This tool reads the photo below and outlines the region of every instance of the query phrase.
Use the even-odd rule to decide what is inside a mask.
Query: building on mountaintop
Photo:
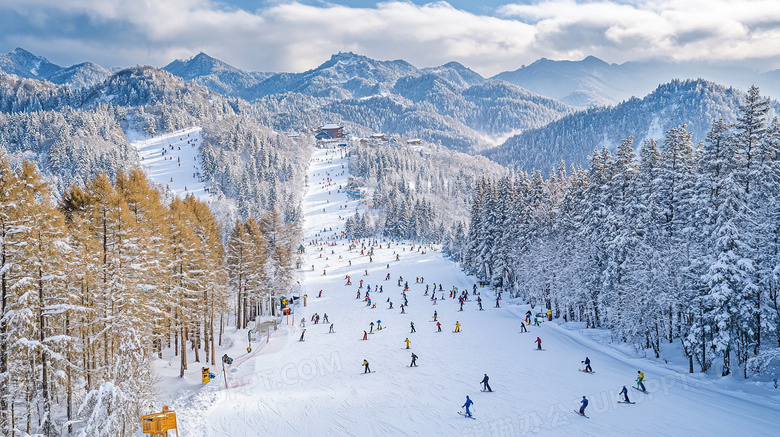
[[[343,138],[343,126],[333,123],[328,123],[320,127],[320,131],[328,134],[332,138]]]

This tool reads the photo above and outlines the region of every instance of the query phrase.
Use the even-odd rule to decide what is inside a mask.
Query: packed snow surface
[[[182,197],[191,194],[203,201],[209,201],[210,197],[205,184],[198,179],[201,172],[201,162],[199,152],[199,147],[202,142],[202,127],[193,127],[171,133],[167,133],[149,138],[145,137],[132,143],[138,151],[141,166],[145,168],[151,179]],[[136,139],[132,133],[128,133],[128,138],[132,141]]]
[[[210,367],[217,377],[205,386],[200,381],[200,364],[191,362],[185,379],[178,379],[178,360],[169,353],[154,362],[163,388],[160,398],[177,412],[181,436],[524,436],[691,436],[778,435],[780,408],[777,391],[735,378],[689,375],[680,366],[635,356],[588,330],[579,325],[545,322],[520,334],[520,323],[529,307],[504,295],[496,309],[496,296],[490,288],[478,288],[485,310],[479,311],[473,294],[460,313],[458,302],[448,296],[453,287],[471,292],[476,281],[427,244],[383,241],[362,251],[362,243],[350,250],[346,240],[338,239],[346,217],[365,206],[344,194],[348,175],[347,162],[334,150],[317,150],[313,155],[304,202],[306,239],[300,281],[308,303],[295,306],[295,318],[282,319],[279,329],[258,337],[247,355],[247,333],[228,326],[225,341],[235,362],[226,368],[227,386],[220,365]],[[458,414],[467,395],[473,400],[474,421]],[[632,388],[639,369],[645,373],[648,395]],[[583,395],[589,399],[588,420],[574,413]],[[424,292],[435,283],[443,285],[435,305]],[[626,384],[633,405],[619,404],[617,393]],[[370,323],[380,320],[384,329],[361,340]],[[398,286],[399,277],[409,284],[405,314],[401,313],[403,287]],[[586,355],[592,361],[593,375],[578,371]],[[489,375],[493,393],[479,391],[483,374]],[[366,286],[370,284],[373,309],[364,301]],[[314,324],[309,319],[317,313],[331,322]],[[302,331],[300,319],[306,318],[305,342],[298,342]],[[432,319],[435,310],[443,327],[440,333]],[[536,336],[542,339],[544,351],[534,350]],[[412,352],[418,356],[418,367],[409,367]],[[365,374],[362,365],[364,358],[374,373]],[[361,298],[356,298],[360,281],[364,280]],[[462,325],[461,333],[453,333],[457,321]],[[410,333],[410,322],[414,322],[416,333]],[[327,333],[332,322],[335,333]],[[373,248],[371,260],[366,250]],[[412,341],[407,351],[405,339]]]

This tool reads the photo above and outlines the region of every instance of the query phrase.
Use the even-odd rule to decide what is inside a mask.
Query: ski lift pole
[[[225,364],[224,359],[222,363],[222,364],[224,380],[225,380],[225,388],[228,389],[228,385],[226,373]]]

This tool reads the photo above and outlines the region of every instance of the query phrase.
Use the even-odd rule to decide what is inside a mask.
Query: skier
[[[393,309],[393,303],[391,302],[389,302],[389,308],[387,309]]]
[[[470,399],[469,396],[466,396],[466,401],[464,405],[461,407],[465,407],[466,411],[466,416],[471,417],[472,417],[470,410],[470,408],[473,403]]]
[[[326,313],[324,313],[323,318],[323,322],[325,323],[329,323],[328,317]]]
[[[585,410],[588,404],[588,401],[585,395],[582,398],[581,404],[582,402],[582,406],[580,407],[579,414],[585,416]]]
[[[361,297],[361,295],[360,290],[358,290],[356,295],[356,299],[360,299]]]
[[[437,311],[434,311],[433,318],[434,323],[436,320],[437,322]]]
[[[521,331],[519,332],[527,332],[526,326],[525,326],[524,322],[521,321]]]
[[[405,314],[404,305],[405,304],[401,304],[400,309],[401,307],[401,314]]]
[[[364,373],[371,373],[371,371],[369,367],[369,363],[365,358],[363,362],[364,369]]]
[[[461,326],[457,320],[456,323],[456,324],[454,332],[460,332],[460,326]]]
[[[382,329],[381,324],[381,320],[377,320],[377,330],[381,330]]]
[[[300,324],[300,325],[302,328],[305,327],[306,318],[302,318]]]
[[[363,340],[367,340],[367,333],[364,329],[364,333]]]
[[[537,349],[540,350],[542,349],[542,342],[540,338],[538,336],[537,339],[535,341],[538,345]]]
[[[497,297],[496,302],[495,308],[500,308],[499,301],[500,303],[500,298],[498,298]]]
[[[374,322],[371,322],[370,325],[370,333],[373,333]]]
[[[584,361],[581,362],[584,363],[585,367],[584,372],[591,372],[593,371],[590,365],[590,361],[588,357],[586,357]]]
[[[441,332],[441,323],[439,322],[436,323],[437,328],[437,332]]]
[[[411,357],[412,361],[411,362],[410,367],[417,367],[416,361],[418,357],[413,353],[412,352]]]
[[[480,297],[478,297],[478,301],[476,302],[478,302],[479,310],[481,311],[483,310],[482,301]]]
[[[334,332],[333,329],[333,325],[331,322],[329,329],[329,333],[333,333]],[[364,332],[365,334],[365,331]]]
[[[460,303],[460,307],[459,311],[463,311],[463,308],[464,302],[461,298]]]
[[[415,326],[414,328],[414,323],[412,322],[410,322],[411,330],[410,334],[411,333],[415,333],[416,331]]]
[[[411,343],[409,339],[408,340],[408,336],[405,340],[406,345],[406,349],[410,349],[410,343]]]
[[[638,372],[638,376],[636,381],[637,383],[637,388],[645,393],[646,389],[643,382],[644,382],[645,378],[643,372],[639,371]]]
[[[322,294],[322,290],[320,290],[318,296],[318,298],[320,298]]]
[[[488,382],[489,378],[487,374],[484,374],[484,377],[481,383],[484,387],[483,391],[493,392]]]
[[[624,400],[626,403],[630,403],[629,397],[628,396],[628,392],[626,386],[622,386],[622,391],[618,394],[623,395]]]
[[[304,328],[303,330],[299,340],[300,342],[304,341],[304,336],[306,331]]]

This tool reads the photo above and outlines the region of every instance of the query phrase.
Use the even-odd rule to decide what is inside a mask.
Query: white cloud
[[[780,54],[777,35],[780,28],[780,2],[772,0],[650,0],[631,2],[609,1],[582,2],[552,0],[526,5],[514,4],[500,8],[499,13],[508,20],[513,18],[535,23],[538,44],[553,53],[575,53],[581,56],[591,54],[618,62],[654,58],[663,58],[676,60],[731,61],[746,59],[777,58]],[[584,34],[581,29],[595,29]]]
[[[226,8],[224,4],[205,0],[166,0],[150,1],[102,0],[0,0],[0,15],[11,11],[25,22],[13,31],[0,31],[0,45],[19,46],[63,64],[92,60],[106,66],[146,63],[161,66],[176,58],[192,56],[201,50],[244,69],[270,71],[301,71],[318,65],[335,52],[349,50],[379,59],[404,59],[418,66],[433,66],[455,59],[487,76],[521,66],[541,57],[575,60],[591,54],[611,62],[651,59],[727,61],[780,58],[780,3],[775,0],[645,0],[636,2],[563,0],[542,1],[531,4],[511,4],[499,8],[495,16],[477,15],[456,9],[442,1],[420,6],[405,2],[389,1],[372,8],[353,8],[331,4],[319,6],[280,2],[252,12]]]

